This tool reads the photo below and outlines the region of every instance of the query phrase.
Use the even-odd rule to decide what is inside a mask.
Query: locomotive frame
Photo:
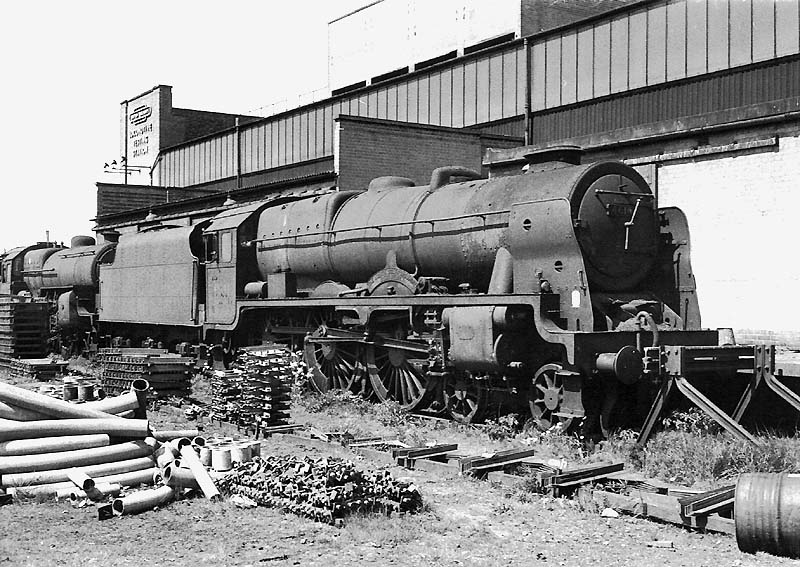
[[[381,400],[393,400],[408,410],[448,415],[462,422],[476,421],[489,412],[527,410],[537,427],[568,430],[580,425],[586,435],[606,435],[612,426],[640,426],[639,444],[645,443],[675,390],[739,438],[756,440],[740,423],[757,389],[763,384],[800,412],[800,398],[774,378],[774,348],[720,344],[720,332],[702,329],[690,260],[688,223],[679,208],[658,208],[657,197],[633,168],[612,161],[581,165],[578,148],[560,147],[531,153],[526,174],[484,179],[477,173],[457,166],[436,169],[426,187],[400,177],[377,178],[366,191],[336,192],[312,197],[278,196],[228,210],[191,226],[159,225],[121,238],[117,248],[80,241],[66,252],[17,249],[0,266],[19,292],[21,278],[32,295],[50,297],[59,308],[59,325],[67,333],[80,328],[115,341],[153,339],[174,347],[207,344],[220,360],[236,347],[276,340],[303,351],[316,390],[345,389]],[[723,388],[734,394],[714,404],[709,398]],[[27,255],[25,272],[13,271]],[[55,278],[56,287],[45,285],[46,277]]]

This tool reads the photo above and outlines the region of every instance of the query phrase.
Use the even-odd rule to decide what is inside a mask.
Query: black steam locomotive
[[[750,436],[738,423],[760,381],[771,380],[770,349],[721,344],[717,330],[702,330],[690,259],[687,220],[679,208],[659,208],[651,188],[635,170],[615,160],[581,165],[578,148],[563,147],[530,153],[525,174],[485,178],[460,166],[435,169],[429,185],[419,186],[404,177],[375,178],[364,192],[333,192],[306,198],[281,196],[234,208],[191,226],[158,225],[120,238],[116,245],[79,242],[66,250],[44,246],[14,250],[2,260],[2,283],[8,292],[50,297],[57,306],[62,330],[91,329],[98,335],[136,343],[148,337],[170,345],[204,343],[225,350],[276,340],[304,350],[316,390],[349,389],[417,411],[444,413],[464,422],[480,419],[486,412],[528,408],[535,423],[543,428],[581,424],[590,431],[605,431],[611,422],[643,424],[639,441],[644,442],[673,390],[678,390],[738,436]],[[736,408],[724,411],[708,400],[709,393],[744,376]],[[710,387],[697,381],[711,377]]]

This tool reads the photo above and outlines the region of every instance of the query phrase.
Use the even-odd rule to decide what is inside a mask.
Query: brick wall
[[[800,289],[800,260],[795,252],[795,244],[798,240],[798,165],[800,161],[800,136],[781,136],[777,147],[762,151],[664,163],[657,169],[660,206],[679,206],[687,215],[692,236],[692,263],[697,283],[704,327],[733,327],[737,331],[737,340],[773,341],[791,346],[800,346],[800,301],[797,294]]]
[[[341,116],[337,119],[334,161],[341,190],[365,190],[371,180],[381,176],[394,175],[412,178],[417,185],[428,185],[432,170],[438,167],[452,165],[462,166],[480,171],[483,152],[487,146],[500,148],[519,146],[519,139],[483,135],[478,132],[431,126],[414,125],[391,121]]]
[[[209,191],[199,190],[189,190],[178,188],[168,188],[156,186],[113,184],[97,182],[97,207],[96,216],[100,217],[129,210],[144,208],[205,195]]]

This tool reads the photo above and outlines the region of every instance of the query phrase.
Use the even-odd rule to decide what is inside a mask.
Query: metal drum
[[[740,550],[749,553],[762,551],[776,555],[796,558],[800,557],[800,474],[770,473],[751,473],[740,475],[735,492],[735,526],[737,543]]]

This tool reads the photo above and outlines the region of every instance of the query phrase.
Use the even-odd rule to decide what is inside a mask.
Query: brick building
[[[520,14],[507,28],[493,27],[469,45],[454,31],[444,53],[399,67],[394,61],[359,78],[350,69],[329,98],[265,118],[215,127],[213,120],[194,122],[209,126],[205,131],[180,126],[161,121],[158,151],[151,154],[152,188],[98,184],[97,232],[101,235],[137,230],[155,218],[187,223],[212,215],[231,203],[258,199],[272,192],[308,192],[364,188],[371,177],[401,174],[423,184],[436,166],[458,164],[478,168],[519,159],[515,146],[572,143],[585,147],[588,160],[610,157],[625,160],[640,169],[658,191],[661,206],[677,205],[686,211],[692,231],[693,261],[705,326],[731,326],[747,336],[800,345],[800,303],[792,295],[800,282],[800,265],[785,252],[792,240],[796,180],[800,167],[800,0],[646,0],[625,2],[519,2]],[[126,191],[138,195],[135,209],[108,207]],[[361,10],[331,24],[341,26],[365,19]],[[763,307],[764,295],[778,299],[777,307]],[[354,62],[364,55],[355,46],[347,55]],[[379,3],[364,10],[387,8]],[[595,14],[582,9],[593,4]]]

